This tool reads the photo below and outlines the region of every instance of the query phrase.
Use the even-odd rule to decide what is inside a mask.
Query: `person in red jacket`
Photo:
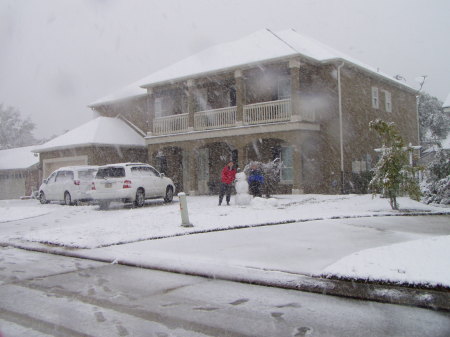
[[[232,184],[235,179],[236,171],[234,167],[234,163],[235,162],[231,161],[223,168],[221,175],[221,184],[219,196],[219,207],[221,204],[224,196],[226,193],[226,197],[227,205],[229,205],[231,194]]]

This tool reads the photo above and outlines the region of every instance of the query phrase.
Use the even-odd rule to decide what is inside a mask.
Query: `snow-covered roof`
[[[94,145],[117,146],[146,147],[144,138],[135,131],[120,118],[98,117],[60,136],[55,138],[44,144],[33,148],[33,152],[45,152],[60,149]]]
[[[32,150],[36,146],[26,146],[28,147],[23,147],[4,150],[0,150],[0,170],[7,170],[26,169],[30,167],[39,163],[39,157],[34,154]]]
[[[449,93],[445,100],[443,104],[443,108],[450,107],[450,93]]]
[[[138,81],[133,83],[118,91],[93,102],[88,106],[93,107],[109,102],[145,95],[145,87],[161,84],[171,81],[178,81],[195,76],[205,75],[213,72],[230,70],[241,66],[254,64],[267,61],[296,56],[302,56],[320,62],[329,62],[335,60],[343,60],[395,82],[405,87],[410,87],[388,75],[379,72],[375,69],[316,40],[302,35],[291,29],[278,32],[273,32],[268,29],[264,29],[234,41],[213,46],[173,64],[161,69]]]

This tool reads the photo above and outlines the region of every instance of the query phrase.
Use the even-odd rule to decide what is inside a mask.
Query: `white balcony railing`
[[[196,112],[194,116],[194,130],[203,130],[220,128],[229,127],[235,126],[236,122],[236,112],[237,108],[235,107],[230,107],[219,109],[210,110],[206,111]]]
[[[292,107],[290,98],[276,101],[264,102],[243,106],[243,125],[253,125],[280,122],[294,121],[315,122],[317,110],[309,108],[309,109],[300,108],[300,115],[292,116]],[[194,130],[198,131],[225,128],[237,126],[236,120],[237,110],[237,106],[198,112],[194,113]],[[160,135],[189,132],[189,113],[170,116],[155,118],[153,125],[153,135]]]
[[[153,133],[156,135],[168,134],[186,132],[188,131],[189,122],[188,119],[189,113],[184,113],[186,114],[181,114],[173,115],[165,117],[159,117],[154,119],[153,129]]]
[[[281,100],[266,102],[258,103],[244,106],[243,119],[243,123],[247,125],[252,124],[259,124],[276,122],[287,121],[291,120],[292,111],[290,98],[289,99]]]

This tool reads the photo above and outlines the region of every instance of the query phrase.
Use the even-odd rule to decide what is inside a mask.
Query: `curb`
[[[408,287],[404,285],[388,284],[381,284],[373,282],[366,282],[359,280],[348,280],[330,279],[290,273],[279,271],[257,270],[251,270],[251,274],[245,277],[233,275],[233,273],[218,273],[210,274],[198,269],[190,269],[186,266],[169,268],[163,265],[151,264],[139,264],[132,261],[119,261],[115,259],[98,257],[87,254],[55,248],[9,243],[0,243],[1,247],[11,247],[24,250],[57,255],[94,261],[121,265],[181,274],[242,283],[247,284],[272,287],[349,298],[366,301],[403,305],[450,312],[450,290],[440,290]]]

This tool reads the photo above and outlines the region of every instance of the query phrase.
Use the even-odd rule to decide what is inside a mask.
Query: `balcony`
[[[289,99],[280,100],[267,102],[258,103],[244,106],[244,110],[243,121],[244,125],[263,124],[267,123],[282,122],[291,120],[292,113],[291,100]]]
[[[160,135],[187,132],[189,127],[189,116],[188,112],[183,114],[173,115],[165,117],[159,117],[154,119],[153,126],[153,135]]]
[[[153,125],[153,135],[160,135],[184,133],[190,131],[200,131],[235,127],[239,124],[237,120],[237,106],[197,112],[194,113],[194,123],[193,128],[189,128],[189,113],[156,118],[155,117]],[[292,115],[292,105],[290,99],[285,99],[246,105],[243,106],[243,119],[240,125],[253,125],[274,123],[294,121],[294,116],[296,121],[315,122],[315,111],[302,109],[300,117]]]
[[[230,107],[205,111],[197,112],[194,115],[194,130],[204,130],[221,128],[232,127],[236,125],[236,116],[237,108],[236,106]]]

